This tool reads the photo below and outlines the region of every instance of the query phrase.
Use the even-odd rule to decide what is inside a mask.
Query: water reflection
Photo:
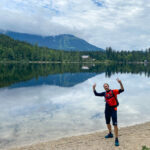
[[[51,85],[55,85],[67,87],[71,86],[70,87],[83,82],[97,74],[105,73],[106,77],[110,77],[114,74],[116,73],[120,73],[145,74],[148,78],[150,75],[150,65],[136,64],[84,64],[0,64],[0,88],[4,87],[11,86],[11,88],[18,87],[35,86],[44,85],[42,84]]]
[[[119,95],[120,107],[119,105],[118,111],[119,125],[123,126],[150,121],[150,111],[149,107],[150,103],[149,99],[150,95],[150,82],[149,78],[144,75],[122,74],[115,74],[110,77],[112,78],[106,78],[104,73],[90,78],[83,82],[72,87],[65,87],[45,85],[41,86],[31,87],[15,88],[9,89],[5,88],[0,90],[0,104],[1,102],[0,109],[1,110],[0,117],[0,147],[5,147],[20,144],[26,144],[32,142],[48,140],[52,139],[56,139],[64,136],[75,135],[106,129],[105,125],[104,116],[104,99],[99,97],[95,97],[92,91],[92,86],[96,81],[97,85],[97,91],[104,91],[102,86],[104,82],[108,82],[110,84],[110,88],[119,88],[119,84],[117,83],[116,78],[119,77],[122,81],[125,88],[125,92]]]
[[[81,83],[87,80],[87,79],[92,77],[96,75],[96,73],[66,73],[62,74],[49,75],[46,77],[40,77],[37,79],[32,79],[28,81],[24,82],[20,82],[13,84],[10,86],[9,87],[9,88],[24,87],[34,86],[47,85],[54,85],[66,87],[70,87],[75,85],[79,83]]]

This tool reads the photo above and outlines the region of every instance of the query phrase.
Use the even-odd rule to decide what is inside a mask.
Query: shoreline
[[[7,60],[9,61],[0,61],[0,64],[71,64],[69,63],[74,64],[106,64],[108,65],[109,63],[118,64],[150,64],[150,62],[146,62],[146,63],[142,61],[137,61],[129,62],[131,61],[127,62],[115,61],[110,60],[100,61],[39,61],[41,60],[37,61],[20,61],[14,60],[16,61],[11,61]]]
[[[112,150],[116,149],[123,150],[142,150],[142,147],[145,146],[149,148],[150,148],[150,122],[145,122],[147,123],[138,124],[130,126],[123,127],[119,128],[119,137],[120,145],[119,147],[115,147],[114,144],[114,138],[110,139],[105,139],[104,137],[108,132],[107,130],[103,131],[97,131],[93,133],[89,133],[87,134],[74,136],[64,137],[57,140],[53,140],[45,142],[40,142],[28,145],[22,146],[14,146],[16,147],[5,149],[8,150]]]

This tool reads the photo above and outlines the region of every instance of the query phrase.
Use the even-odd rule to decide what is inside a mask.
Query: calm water
[[[78,65],[24,65],[26,66],[19,65],[1,65],[0,78],[1,82],[0,95],[0,149],[18,145],[30,144],[39,141],[44,141],[56,139],[66,136],[77,135],[106,129],[104,117],[104,109],[105,105],[103,97],[95,97],[92,90],[92,84],[97,83],[96,91],[100,92],[104,91],[102,84],[106,82],[110,84],[110,88],[115,89],[121,88],[116,80],[117,76],[121,79],[125,89],[125,92],[118,95],[120,105],[118,108],[118,123],[120,127],[150,121],[150,108],[149,110],[150,102],[150,89],[149,66],[139,65],[131,65],[127,66],[117,65],[115,66],[93,65],[88,66]]]

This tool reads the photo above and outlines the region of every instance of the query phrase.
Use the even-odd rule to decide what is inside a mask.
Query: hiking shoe
[[[109,134],[104,137],[106,138],[113,138],[113,134],[111,133],[109,133]]]
[[[117,137],[115,140],[115,146],[119,146],[119,141]]]

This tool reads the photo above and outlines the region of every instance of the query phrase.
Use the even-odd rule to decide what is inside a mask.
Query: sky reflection
[[[123,126],[150,121],[150,111],[149,107],[150,103],[149,96],[150,98],[150,80],[143,75],[123,74],[115,74],[110,78],[106,78],[104,73],[93,77],[83,82],[72,87],[65,87],[42,85],[44,86],[29,87],[9,89],[0,89],[0,95],[1,99],[0,100],[1,105],[0,106],[1,113],[0,114],[0,147],[4,147],[18,144],[25,144],[40,141],[55,139],[66,136],[82,134],[95,131],[100,130],[106,129],[105,125],[104,114],[104,109],[105,105],[103,97],[98,97],[94,96],[92,89],[92,85],[97,82],[97,92],[104,91],[102,84],[106,82],[110,84],[110,88],[115,89],[120,88],[118,82],[117,84],[116,78],[118,77],[122,80],[125,90],[126,91],[118,96],[120,104],[118,110],[119,126]]]

